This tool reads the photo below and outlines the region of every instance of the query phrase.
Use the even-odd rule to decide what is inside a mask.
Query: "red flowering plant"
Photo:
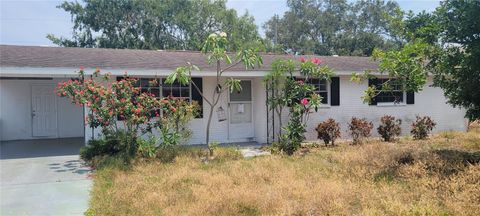
[[[268,89],[274,93],[267,100],[269,108],[277,112],[281,120],[281,110],[285,107],[289,107],[289,120],[286,126],[280,125],[279,137],[279,141],[275,143],[275,148],[288,154],[293,154],[299,148],[301,143],[305,140],[306,124],[310,113],[317,110],[321,103],[321,96],[315,93],[316,87],[310,83],[311,79],[318,79],[329,80],[334,72],[327,66],[322,64],[322,62],[319,58],[315,58],[306,59],[302,56],[299,61],[299,65],[291,60],[276,60],[272,65],[271,72],[264,78]],[[298,80],[294,80],[294,73],[299,73],[302,79]]]
[[[160,100],[150,93],[142,93],[139,87],[135,87],[136,79],[130,78],[126,78],[118,81],[110,82],[109,74],[104,75],[100,80],[100,70],[97,69],[93,75],[86,79],[83,78],[85,73],[82,67],[79,72],[80,79],[65,81],[58,84],[56,91],[58,96],[70,98],[72,102],[78,105],[87,107],[90,111],[85,118],[85,122],[93,128],[101,127],[103,135],[113,137],[121,143],[127,153],[133,153],[136,149],[135,142],[139,135],[139,131],[146,131],[141,129],[151,128],[151,124],[153,124],[150,120],[155,117],[155,113],[161,106]],[[122,121],[117,121],[118,117]],[[121,126],[116,124],[122,124]]]
[[[158,118],[155,125],[160,133],[160,138],[162,143],[162,147],[169,147],[177,145],[181,142],[186,140],[190,138],[193,132],[188,128],[187,123],[192,119],[198,114],[199,108],[197,102],[190,103],[186,100],[170,97],[168,97],[161,100],[162,106],[162,118]]]

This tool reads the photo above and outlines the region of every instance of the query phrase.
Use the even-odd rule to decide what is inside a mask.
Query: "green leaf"
[[[230,78],[225,81],[225,84],[229,89],[232,94],[234,91],[241,91],[242,89],[241,84],[241,80],[237,79]]]

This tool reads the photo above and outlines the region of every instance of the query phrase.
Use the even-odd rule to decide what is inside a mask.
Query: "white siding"
[[[51,80],[0,80],[0,140],[9,140],[36,139],[32,135],[31,100],[31,86],[35,84],[48,84],[55,85],[62,80],[60,79],[55,79]],[[57,134],[54,138],[77,137],[83,137],[83,113],[81,107],[77,107],[64,98],[60,98],[55,96],[56,97],[57,115]]]
[[[262,83],[262,78],[259,77],[255,78],[246,78],[242,77],[241,79],[253,80],[252,81],[253,116],[252,117],[255,129],[254,141],[262,142],[266,142],[266,121],[265,114],[266,116],[265,99],[265,90]],[[222,94],[219,104],[214,109],[210,130],[210,142],[230,143],[251,141],[251,139],[235,140],[229,138],[229,133],[243,133],[240,131],[229,131],[229,124],[228,120],[219,122],[218,120],[217,109],[221,106],[225,111],[228,118],[228,90]],[[193,119],[190,124],[190,129],[194,132],[191,138],[188,142],[188,144],[205,144],[206,128],[208,120],[209,110],[209,106],[204,100],[203,105],[203,118]],[[215,87],[216,77],[205,77],[202,79],[203,83],[203,92],[207,98],[212,98],[212,93]],[[87,141],[91,138],[92,130],[87,125],[86,128],[87,134],[85,138]],[[98,127],[94,133],[96,138],[100,134],[100,130]],[[223,83],[226,78],[222,78],[219,82]],[[158,131],[154,131],[154,135],[158,135]]]
[[[392,106],[382,106],[370,105],[363,103],[361,97],[368,85],[368,82],[358,83],[351,82],[349,76],[340,76],[340,106],[331,106],[319,109],[317,113],[312,113],[307,124],[308,126],[306,136],[308,140],[317,140],[317,135],[315,128],[317,124],[329,118],[333,118],[340,123],[342,138],[349,138],[347,129],[348,123],[352,117],[356,117],[365,118],[374,123],[373,136],[378,136],[377,129],[381,116],[386,115],[391,115],[402,120],[402,134],[407,136],[410,132],[412,122],[415,121],[415,115],[427,115],[437,122],[434,132],[453,130],[458,131],[466,131],[466,126],[464,117],[465,111],[458,108],[454,108],[447,103],[442,91],[440,88],[431,87],[432,82],[430,78],[427,84],[421,92],[415,94],[415,104]],[[288,120],[287,115],[284,115],[284,123]]]
[[[340,123],[342,130],[342,138],[348,138],[347,125],[351,117],[364,117],[373,122],[374,126],[373,134],[377,137],[376,129],[380,117],[386,114],[392,115],[402,119],[402,128],[403,134],[408,134],[410,130],[410,125],[415,119],[415,114],[431,116],[438,124],[434,132],[449,130],[455,130],[464,131],[466,128],[464,117],[465,111],[454,107],[447,104],[441,89],[430,87],[431,80],[427,85],[422,92],[415,94],[415,104],[410,105],[383,107],[379,106],[371,106],[364,104],[361,98],[365,89],[367,88],[367,81],[361,84],[350,82],[350,76],[341,76],[340,81],[340,106],[336,106],[321,108],[318,112],[311,114],[309,121],[306,135],[308,140],[317,140],[315,128],[318,123],[328,118],[333,118]],[[253,106],[254,137],[257,142],[265,143],[267,138],[267,114],[265,104],[265,88],[262,82],[262,77],[252,78]],[[224,143],[237,142],[229,139],[229,133],[241,133],[241,131],[229,131],[228,120],[219,123],[216,110],[220,105],[224,108],[228,115],[228,94],[226,91],[222,96],[219,104],[213,113],[213,117],[211,127],[211,136],[210,140]],[[205,130],[207,123],[209,111],[208,103],[204,102],[203,110],[204,116],[202,119],[194,119],[191,123],[191,128],[194,136],[190,139],[189,144],[201,144],[205,142]],[[215,77],[203,77],[203,91],[209,98],[215,86]],[[284,125],[288,122],[287,114],[285,113],[283,121]],[[85,138],[89,139],[90,135]],[[277,124],[279,120],[275,120]]]

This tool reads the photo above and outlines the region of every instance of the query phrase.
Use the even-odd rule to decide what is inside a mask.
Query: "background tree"
[[[435,10],[436,22],[440,31],[440,39],[437,45],[437,51],[431,57],[434,76],[434,85],[442,88],[450,104],[465,108],[467,112],[466,115],[470,120],[480,119],[480,91],[478,88],[480,85],[480,1],[472,0],[446,0]]]
[[[373,0],[364,0],[355,2],[348,4],[346,0],[288,0],[287,3],[289,9],[282,17],[274,16],[264,24],[266,39],[275,44],[275,47],[281,47],[284,51],[303,54],[309,54],[330,55],[334,54],[343,55],[354,55],[367,56],[371,54],[374,48],[390,48],[396,45],[396,41],[392,39],[389,27],[388,17],[398,15],[399,7],[397,3],[393,1]],[[278,51],[275,48],[271,51]]]
[[[57,7],[71,14],[73,25],[73,34],[71,39],[65,38],[59,38],[51,34],[46,37],[59,46],[76,47],[124,48],[135,49],[169,49],[200,50],[205,40],[211,32],[230,32],[228,50],[239,50],[243,47],[262,46],[257,42],[260,37],[253,17],[246,13],[240,17],[234,9],[227,9],[224,0],[217,1],[201,0],[153,0],[149,1],[127,0],[83,0],[83,2],[65,2]]]
[[[380,61],[379,72],[386,74],[400,82],[405,90],[417,92],[426,84],[428,73],[432,73],[434,86],[441,87],[450,104],[461,107],[466,109],[466,116],[471,120],[480,119],[480,92],[478,88],[480,82],[480,2],[472,0],[446,0],[432,13],[423,12],[416,14],[397,11],[396,15],[388,17],[390,24],[390,31],[402,45],[401,49],[385,51],[377,50],[373,52],[373,57]],[[371,86],[366,92],[364,99],[368,101],[378,92]],[[356,80],[358,76],[354,75],[352,79]],[[367,71],[365,75],[369,76]]]

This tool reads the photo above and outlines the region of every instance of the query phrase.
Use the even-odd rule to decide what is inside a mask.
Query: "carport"
[[[83,107],[74,105],[66,98],[60,98],[55,93],[55,88],[58,83],[70,78],[63,78],[44,75],[42,76],[25,73],[15,76],[4,74],[5,70],[2,67],[2,73],[0,77],[0,141],[61,138],[84,137],[84,123],[83,119],[84,113]]]
[[[0,215],[82,215],[88,206],[89,192],[91,187],[90,170],[79,158],[79,150],[84,144],[84,138],[62,138],[58,139],[42,139],[11,141],[4,141],[0,142],[1,153],[0,164],[1,186]]]

